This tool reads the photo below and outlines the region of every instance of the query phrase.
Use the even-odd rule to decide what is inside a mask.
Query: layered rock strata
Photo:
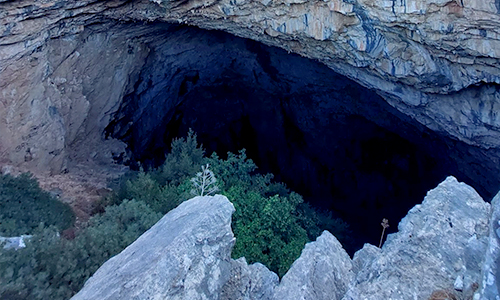
[[[490,204],[484,202],[472,188],[450,177],[429,193],[421,205],[415,206],[399,224],[399,232],[390,235],[381,249],[368,244],[350,259],[336,238],[326,231],[314,242],[307,244],[301,254],[278,284],[277,276],[259,263],[248,266],[244,258],[230,260],[230,253],[234,240],[230,227],[230,216],[234,209],[225,196],[199,197],[187,201],[172,211],[125,250],[104,264],[73,299],[162,299],[166,297],[173,299],[339,299],[347,300],[368,299],[427,299],[433,295],[447,295],[453,299],[498,299],[498,284],[495,277],[498,271],[495,264],[499,259],[498,246],[498,201],[494,201],[492,219]],[[494,222],[494,228],[490,228],[490,222]]]
[[[0,162],[4,164],[25,165],[33,169],[58,172],[64,169],[68,157],[81,155],[85,159],[108,160],[123,153],[124,144],[102,141],[102,132],[124,96],[134,88],[134,79],[148,54],[146,35],[155,35],[147,28],[155,28],[151,22],[173,22],[220,30],[282,48],[322,62],[337,72],[345,75],[376,91],[396,108],[434,130],[444,132],[469,144],[489,148],[500,148],[500,118],[497,113],[500,101],[499,83],[500,19],[498,0],[468,1],[392,1],[352,0],[310,1],[294,0],[272,1],[219,0],[201,1],[102,1],[90,0],[73,2],[28,0],[24,1],[0,1]],[[142,26],[123,28],[110,26],[118,22],[140,22]]]

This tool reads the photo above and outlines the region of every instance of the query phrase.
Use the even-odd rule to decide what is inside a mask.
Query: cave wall
[[[140,27],[133,28],[107,23],[82,28],[82,32],[66,34],[62,37],[49,39],[25,55],[14,54],[15,64],[4,64],[0,77],[1,95],[0,108],[0,162],[23,166],[34,171],[49,171],[55,174],[65,169],[69,158],[83,161],[92,158],[111,164],[111,154],[123,152],[125,148],[123,143],[101,139],[103,129],[109,122],[111,115],[122,100],[123,96],[133,88],[134,77],[141,68],[148,54],[148,48],[137,37],[143,34]]]
[[[96,155],[87,145],[102,142],[100,131],[118,105],[120,97],[132,88],[129,83],[144,62],[147,49],[141,49],[155,21],[189,24],[208,29],[223,30],[317,60],[366,87],[373,89],[395,108],[433,130],[450,135],[469,144],[487,148],[498,148],[500,144],[500,120],[497,112],[500,99],[499,84],[499,8],[495,0],[473,1],[397,1],[375,2],[370,0],[348,1],[225,1],[133,1],[119,0],[107,1],[87,0],[75,2],[29,1],[0,1],[0,159],[2,163],[24,166],[31,169],[61,171],[68,157],[80,157],[84,160]],[[118,29],[107,28],[115,22],[129,22],[138,26]],[[117,143],[109,147],[105,156],[109,157],[124,149]],[[75,135],[86,139],[76,147]],[[85,37],[91,37],[87,48],[84,44]],[[136,49],[129,55],[128,46]],[[65,90],[62,96],[59,86]]]
[[[156,167],[162,164],[173,138],[185,136],[192,127],[209,156],[214,151],[223,157],[227,151],[236,152],[244,147],[263,173],[270,172],[315,206],[334,211],[352,226],[364,241],[377,242],[380,229],[366,224],[378,224],[383,216],[395,222],[399,221],[413,205],[420,202],[427,191],[451,174],[472,185],[488,200],[500,189],[498,153],[496,149],[485,150],[432,131],[391,106],[372,90],[366,88],[319,63],[279,49],[217,31],[206,31],[184,26],[177,27],[157,25],[165,31],[158,33],[165,38],[148,43],[150,54],[139,75],[133,91],[127,94],[106,130],[106,136],[124,141],[128,146],[128,156],[133,164],[139,162],[142,167]]]
[[[0,166],[15,165],[30,170],[57,173],[68,169],[68,165],[93,161],[108,165],[124,155],[126,145],[140,158],[152,160],[168,146],[170,138],[192,126],[199,131],[207,149],[220,151],[244,147],[271,172],[291,166],[294,173],[324,167],[323,175],[297,177],[304,194],[321,199],[321,193],[333,193],[342,198],[342,193],[323,190],[326,182],[337,182],[336,177],[349,177],[355,168],[384,169],[383,165],[364,163],[374,159],[383,162],[388,147],[376,140],[356,140],[341,133],[351,131],[366,135],[361,128],[368,124],[375,135],[402,145],[391,149],[396,155],[387,161],[416,180],[426,176],[443,179],[443,175],[414,167],[411,161],[422,160],[445,167],[461,180],[472,184],[487,199],[498,189],[498,151],[500,147],[499,22],[498,8],[492,0],[449,2],[432,1],[374,2],[368,0],[352,1],[241,1],[179,2],[138,0],[58,2],[29,0],[25,1],[0,1]],[[357,148],[378,147],[373,156],[333,148],[331,157],[355,161],[348,170],[332,170],[333,162],[322,161],[333,140],[338,143],[353,142]],[[218,111],[187,122],[199,95],[217,105]],[[168,23],[186,24],[223,31],[256,41],[250,42],[219,34],[210,37]],[[348,188],[359,191],[360,199],[369,196],[362,186],[377,187],[380,177],[368,175],[361,179],[353,179]],[[281,146],[266,150],[252,145],[271,145],[278,141],[260,134],[273,124],[275,136],[283,136],[278,144],[293,146],[296,152],[284,155]],[[298,56],[280,61],[287,51],[316,61],[302,64]],[[257,89],[264,109],[253,106],[250,97]],[[213,142],[203,128],[225,133]],[[440,161],[422,154],[430,152],[450,160]],[[279,47],[285,51],[266,50],[259,43]],[[412,193],[403,191],[394,193],[393,201]],[[317,126],[337,128],[318,135]],[[304,153],[316,159],[317,163],[302,160]],[[252,121],[251,114],[260,116],[260,122]],[[153,153],[152,157],[141,157],[141,153]],[[397,181],[398,172],[389,176]],[[177,130],[165,131],[166,125]],[[234,139],[240,133],[245,139]],[[395,136],[406,136],[405,142]],[[283,95],[276,103],[276,95]],[[452,137],[443,142],[441,137]]]
[[[499,80],[498,58],[500,13],[494,0],[476,1],[388,1],[384,2],[368,0],[348,1],[337,0],[319,1],[286,0],[282,1],[217,1],[203,2],[191,1],[183,3],[165,0],[155,0],[158,4],[166,9],[163,19],[191,24],[204,28],[222,30],[294,52],[320,61],[337,72],[375,90],[387,100],[391,105],[435,131],[442,131],[468,143],[485,147],[498,147],[498,115],[496,111],[500,99],[498,86]],[[490,83],[494,85],[479,89],[472,93],[461,93],[466,87]]]

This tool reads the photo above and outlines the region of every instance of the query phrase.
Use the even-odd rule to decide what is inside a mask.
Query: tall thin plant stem
[[[384,218],[383,219],[381,224],[383,228],[382,234],[380,239],[379,248],[381,248],[383,239],[384,238],[384,234],[387,227],[388,228],[389,226],[388,219]]]

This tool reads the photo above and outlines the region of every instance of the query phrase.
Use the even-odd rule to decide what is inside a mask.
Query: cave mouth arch
[[[163,36],[149,43],[150,53],[134,85],[134,90],[124,97],[120,107],[105,130],[105,135],[122,140],[127,144],[131,163],[139,162],[143,165],[156,166],[162,163],[173,138],[185,136],[190,127],[195,131],[207,154],[215,151],[222,156],[228,151],[235,152],[243,148],[263,173],[273,173],[277,181],[285,182],[289,188],[304,196],[305,200],[318,207],[334,211],[350,225],[359,242],[379,243],[381,218],[388,218],[391,223],[390,232],[396,231],[396,225],[409,209],[422,201],[427,191],[435,187],[450,174],[472,186],[487,200],[491,199],[499,187],[498,166],[493,158],[499,155],[495,152],[467,145],[441,133],[434,132],[393,108],[374,92],[339,74],[319,63],[282,50],[220,32],[180,26],[169,26],[164,29]]]

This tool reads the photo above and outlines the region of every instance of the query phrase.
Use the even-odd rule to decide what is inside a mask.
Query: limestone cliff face
[[[164,18],[207,28],[220,29],[269,44],[321,61],[336,71],[356,80],[366,86],[374,89],[395,107],[413,117],[434,130],[443,131],[472,144],[497,148],[499,119],[496,113],[499,107],[500,95],[498,87],[486,83],[500,83],[499,53],[500,39],[500,4],[496,1],[392,1],[354,0],[310,1],[296,0],[274,1],[233,1],[229,0],[213,1],[192,1],[180,3],[176,1],[156,0],[166,11]],[[477,88],[465,89],[475,85],[481,85]]]
[[[47,1],[0,1],[0,162],[25,165],[34,169],[58,171],[64,169],[66,159],[71,156],[107,160],[123,151],[123,145],[114,142],[102,143],[102,132],[125,95],[134,88],[133,83],[149,52],[146,42],[155,38],[153,20],[194,25],[208,29],[218,29],[282,48],[322,62],[339,73],[343,74],[376,91],[392,105],[432,129],[445,132],[470,144],[488,148],[500,148],[500,117],[497,112],[500,107],[500,5],[498,0],[415,1],[331,0],[326,1],[276,0],[248,1],[244,0],[138,1]],[[120,22],[140,22],[135,26],[120,26]]]
[[[13,1],[0,3],[0,91],[0,161],[25,164],[31,169],[58,172],[64,169],[70,146],[76,143],[75,148],[86,148],[85,156],[95,156],[95,145],[78,145],[79,140],[98,142],[103,128],[109,121],[108,115],[118,103],[126,90],[127,80],[141,64],[146,54],[145,48],[135,44],[128,46],[127,40],[139,34],[115,36],[113,30],[102,30],[107,26],[100,22],[98,15],[124,3],[111,1],[54,2],[44,1]],[[100,31],[93,34],[91,24],[100,23]],[[112,149],[119,152],[120,145],[110,145]],[[92,135],[91,139],[84,138]]]

